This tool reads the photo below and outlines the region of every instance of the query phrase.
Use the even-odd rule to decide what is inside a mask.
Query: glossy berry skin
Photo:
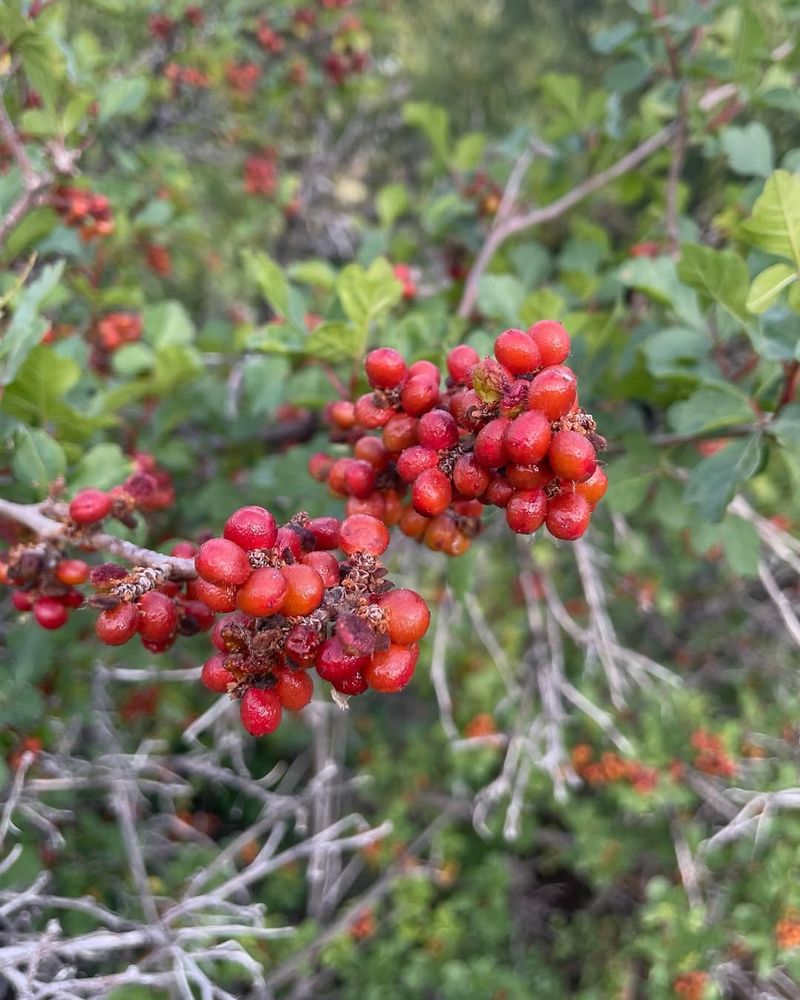
[[[247,506],[235,511],[226,522],[222,536],[247,551],[263,548],[270,548],[274,545],[277,535],[277,526],[273,515],[263,507],[255,506]]]
[[[418,540],[422,538],[431,520],[417,512],[410,506],[404,509],[400,518],[398,526],[401,532],[408,537]]]
[[[530,385],[528,395],[528,409],[541,411],[551,422],[556,421],[570,412],[577,402],[577,379],[570,368],[560,365],[545,369],[536,375]]]
[[[389,457],[387,451],[381,439],[376,437],[368,436],[362,436],[356,443],[354,447],[354,457],[368,462],[378,471],[383,471],[389,463]]]
[[[164,643],[174,637],[178,626],[178,614],[173,600],[168,596],[157,591],[148,591],[137,601],[140,614],[138,630],[142,639],[152,643]]]
[[[113,502],[111,496],[107,493],[98,489],[88,488],[79,491],[69,505],[69,516],[74,523],[82,526],[96,523],[104,519],[110,514]]]
[[[325,550],[329,550],[337,548],[341,523],[338,518],[332,517],[318,517],[310,520],[306,527],[313,535],[318,549]]]
[[[332,681],[331,684],[334,689],[340,693],[349,696],[356,696],[361,694],[368,690],[368,686],[362,671],[358,671],[342,681]]]
[[[403,689],[412,678],[416,663],[415,657],[412,651],[403,645],[392,644],[388,650],[375,653],[370,662],[364,669],[364,678],[371,689],[386,693],[395,693]]]
[[[69,612],[62,602],[52,597],[40,597],[33,603],[33,612],[38,624],[48,630],[57,630],[67,623]]]
[[[124,603],[111,610],[103,611],[98,617],[95,624],[95,630],[97,635],[103,643],[113,646],[121,645],[129,641],[137,632],[140,616],[139,610],[134,604]]]
[[[536,344],[539,350],[542,366],[560,365],[568,356],[571,348],[570,338],[566,329],[558,321],[548,320],[542,320],[530,327],[528,333]]]
[[[284,644],[284,652],[287,658],[299,666],[308,667],[313,663],[321,642],[321,638],[319,632],[311,626],[303,623],[299,623],[290,629],[286,636]]]
[[[391,389],[399,385],[408,372],[405,361],[401,354],[392,348],[378,348],[368,353],[364,362],[364,366],[368,381],[375,388]]]
[[[495,341],[494,350],[495,358],[513,375],[527,374],[534,371],[541,366],[541,358],[539,349],[536,343],[525,331],[517,329],[509,329],[500,334]]]
[[[509,463],[504,470],[505,476],[516,490],[530,490],[547,484],[555,478],[553,473],[546,461],[532,464],[521,464]]]
[[[422,359],[412,363],[408,370],[408,378],[410,378],[421,375],[433,380],[438,386],[440,379],[440,372],[437,366],[432,362],[426,359]]]
[[[354,426],[356,422],[356,417],[355,406],[353,402],[348,400],[338,400],[331,403],[327,412],[327,416],[332,424],[336,427],[342,430],[348,430]]]
[[[575,491],[586,499],[592,507],[598,503],[606,493],[608,485],[608,479],[603,469],[598,465],[595,470],[589,478],[583,482],[576,484]]]
[[[58,562],[55,572],[58,581],[68,586],[75,586],[83,583],[89,578],[89,567],[83,560],[73,559],[65,559]]]
[[[312,567],[297,563],[284,567],[279,571],[283,574],[287,587],[281,610],[282,614],[290,618],[308,615],[319,606],[323,598],[325,589],[323,581],[318,572]]]
[[[415,416],[420,416],[438,404],[440,396],[438,380],[425,375],[415,375],[407,379],[401,390],[401,404],[406,413]]]
[[[322,679],[334,684],[346,680],[362,670],[370,659],[365,656],[356,656],[350,655],[345,652],[339,639],[334,636],[321,643],[315,659],[315,664],[317,672]]]
[[[451,517],[443,514],[430,519],[423,535],[423,543],[432,551],[449,553],[454,544],[457,533],[455,523]]]
[[[277,683],[274,689],[283,707],[288,710],[294,712],[299,711],[310,702],[313,694],[313,679],[306,671],[285,669],[277,672]]]
[[[337,586],[340,581],[340,567],[338,559],[329,551],[313,551],[302,556],[300,561],[304,565],[312,567],[320,576],[326,589]]]
[[[506,456],[513,462],[522,465],[536,464],[544,458],[550,446],[552,435],[550,423],[542,413],[534,410],[529,410],[514,419],[505,430],[503,444]]]
[[[199,578],[195,583],[195,591],[197,598],[213,611],[220,612],[233,612],[236,608],[236,588],[231,586],[220,586]]]
[[[453,381],[461,385],[469,385],[471,369],[479,362],[480,356],[473,348],[465,344],[461,344],[451,349],[448,353],[446,361],[448,372]]]
[[[340,548],[348,555],[352,555],[357,552],[363,552],[376,556],[381,555],[389,545],[389,532],[386,526],[376,518],[361,514],[354,514],[344,520],[340,532]]]
[[[394,644],[407,645],[419,641],[427,631],[430,624],[430,611],[426,602],[420,595],[410,589],[398,588],[381,595],[377,603],[385,615],[389,637]]]
[[[533,534],[544,524],[548,510],[548,499],[543,489],[524,490],[515,492],[505,508],[505,515],[508,526],[515,532],[521,534]]]
[[[433,517],[444,512],[452,501],[452,489],[449,477],[438,468],[432,468],[423,472],[414,482],[412,488],[412,505],[417,512],[428,517]]]
[[[302,555],[303,551],[303,541],[300,534],[287,525],[279,527],[275,547],[276,551],[284,557],[287,551],[296,559]]]
[[[233,541],[222,538],[213,538],[203,543],[195,559],[195,566],[200,578],[218,586],[241,586],[248,578],[252,570],[245,550]]]
[[[311,455],[308,462],[308,469],[309,473],[313,479],[319,482],[325,482],[328,478],[332,466],[335,462],[331,457],[321,452],[318,452]]]
[[[222,654],[215,654],[204,663],[201,673],[201,681],[206,688],[213,692],[221,694],[227,693],[229,686],[235,683],[235,677],[225,668],[226,656]]]
[[[432,468],[438,465],[438,455],[436,451],[421,445],[416,445],[404,450],[397,459],[396,470],[401,479],[407,483],[413,483],[418,476],[427,469]]]
[[[507,458],[504,443],[504,435],[511,422],[506,418],[501,417],[491,421],[483,426],[475,438],[474,452],[475,458],[483,467],[490,469],[499,468],[506,464]]]
[[[378,405],[372,392],[360,396],[355,404],[355,412],[356,422],[362,427],[369,429],[377,429],[383,427],[389,420],[394,412],[391,408]]]
[[[459,442],[459,432],[457,424],[449,412],[437,408],[424,414],[419,420],[417,428],[417,439],[420,445],[436,451],[440,451],[454,447]]]
[[[376,491],[368,498],[360,499],[353,497],[348,498],[345,507],[345,513],[347,517],[357,514],[362,514],[370,516],[385,522],[386,506],[384,497],[381,492]]]
[[[179,598],[180,603],[179,624],[179,632],[184,635],[193,635],[211,629],[215,620],[213,612],[202,602],[198,600],[186,600]]]
[[[238,610],[256,617],[265,617],[276,613],[281,610],[288,588],[286,580],[281,570],[269,567],[254,570],[246,582],[236,593],[236,606]]]
[[[417,444],[417,436],[418,422],[416,418],[406,413],[395,413],[383,428],[382,437],[382,444],[389,453],[399,452]]]
[[[240,710],[240,715],[243,726],[247,732],[254,736],[268,735],[276,730],[280,724],[282,716],[282,707],[278,695],[272,690],[257,688],[249,688],[245,693],[241,701]]]
[[[472,453],[463,453],[455,462],[452,475],[453,484],[460,495],[468,499],[480,497],[487,489],[491,479],[491,475],[487,468],[480,464]]]
[[[481,498],[483,503],[501,508],[505,508],[513,495],[515,491],[514,487],[505,476],[499,473],[496,473],[492,475],[489,485]]]
[[[368,462],[359,459],[349,460],[344,475],[345,491],[347,495],[362,499],[371,495],[375,490],[377,475],[375,468]]]
[[[562,540],[573,541],[581,537],[587,529],[591,518],[591,507],[585,498],[576,493],[565,491],[549,501],[546,522],[547,530],[555,537]]]
[[[556,433],[553,437],[548,456],[549,463],[555,474],[565,480],[578,483],[588,480],[594,472],[597,466],[595,449],[588,439],[575,431],[565,430]]]
[[[472,388],[452,395],[449,404],[451,414],[460,428],[470,431],[475,430],[480,422],[480,413],[481,401],[477,393]]]

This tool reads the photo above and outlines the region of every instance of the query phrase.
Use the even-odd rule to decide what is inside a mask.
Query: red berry
[[[505,454],[512,462],[524,465],[535,464],[542,460],[548,452],[552,436],[550,423],[543,414],[535,410],[530,410],[515,418],[505,430],[503,440]]]
[[[466,498],[476,498],[481,496],[489,486],[491,476],[487,468],[480,464],[472,453],[463,453],[457,460],[454,465],[452,474],[453,484],[460,495]]]
[[[440,396],[438,378],[435,380],[426,374],[422,374],[407,378],[401,390],[401,404],[406,413],[415,416],[419,416],[428,411],[438,404]]]
[[[215,623],[210,636],[212,644],[222,652],[240,652],[246,649],[249,641],[248,632],[252,632],[255,622],[253,618],[241,612],[226,615]]]
[[[542,412],[551,422],[556,421],[571,411],[577,400],[577,379],[573,371],[566,366],[560,365],[545,369],[537,374],[531,382],[528,393],[528,408]]]
[[[463,385],[469,385],[471,369],[479,362],[480,358],[478,352],[468,345],[462,344],[456,346],[448,352],[446,362],[448,371],[454,382]]]
[[[415,445],[417,441],[418,422],[416,418],[406,413],[394,414],[384,427],[382,433],[382,442],[386,450],[391,453],[398,452]]]
[[[340,693],[349,696],[356,696],[364,692],[369,688],[362,672],[359,670],[348,677],[341,680],[334,680],[330,682],[333,688]]]
[[[139,633],[143,640],[158,644],[164,643],[171,639],[176,634],[178,623],[178,614],[174,601],[169,597],[157,591],[149,591],[142,595],[138,602],[140,617],[138,628]]]
[[[328,472],[327,483],[330,491],[339,496],[347,496],[347,471],[352,460],[347,457],[342,457],[333,462]]]
[[[246,582],[236,593],[236,607],[241,611],[256,617],[266,617],[277,613],[281,610],[287,591],[287,583],[281,570],[269,567],[254,570]]]
[[[399,588],[381,595],[377,602],[386,617],[388,633],[392,642],[402,645],[408,645],[418,641],[425,635],[430,623],[430,611],[426,602],[420,595],[409,589]]]
[[[445,511],[452,500],[452,488],[448,476],[438,468],[430,468],[421,473],[414,482],[412,488],[412,505],[417,512],[427,517],[432,517]]]
[[[370,352],[365,358],[364,365],[369,383],[375,388],[389,389],[398,386],[405,376],[407,371],[405,360],[397,351],[391,348],[379,348]]]
[[[528,408],[528,400],[530,384],[526,379],[517,379],[509,385],[500,401],[500,415],[512,419],[518,416]]]
[[[179,630],[182,635],[193,635],[208,630],[214,625],[215,619],[213,612],[203,602],[194,599],[184,600],[179,598],[180,602],[180,613]]]
[[[230,612],[236,609],[236,588],[232,586],[220,586],[209,582],[200,577],[195,583],[197,599],[201,601],[212,610],[218,612]]]
[[[298,617],[307,615],[318,608],[324,595],[325,588],[321,575],[312,567],[298,563],[283,567],[280,571],[284,576],[287,588],[281,611],[286,617]]]
[[[61,601],[52,597],[40,597],[33,603],[33,613],[39,625],[47,630],[55,630],[61,628],[68,620],[69,614],[67,609]]]
[[[11,597],[12,603],[16,610],[22,612],[30,611],[34,603],[34,598],[28,593],[18,590],[13,590]]]
[[[321,678],[331,683],[337,683],[345,680],[362,670],[367,663],[369,658],[365,656],[350,655],[346,653],[339,639],[335,635],[321,643],[315,658],[315,664],[317,672]]]
[[[89,488],[79,491],[69,505],[69,515],[72,521],[79,525],[86,525],[93,524],[102,520],[110,514],[113,502],[108,493],[97,489]]]
[[[331,457],[323,453],[318,452],[311,455],[308,462],[308,471],[312,478],[320,482],[325,482],[327,479],[334,461]]]
[[[412,363],[408,370],[408,378],[423,375],[435,381],[438,387],[441,378],[441,374],[438,367],[433,363],[426,359],[422,359]]]
[[[299,711],[310,702],[313,694],[313,680],[309,674],[301,670],[284,669],[277,673],[277,683],[274,689],[283,707],[288,710],[294,712]]]
[[[275,691],[252,687],[246,691],[241,701],[240,712],[242,724],[248,733],[255,736],[262,736],[274,732],[280,724],[282,716],[282,707],[278,696]]]
[[[588,480],[594,472],[597,464],[595,448],[587,438],[575,431],[567,430],[558,432],[553,436],[548,455],[548,461],[555,474],[565,480],[573,482],[582,482]]]
[[[306,526],[309,531],[313,534],[318,549],[327,550],[337,548],[340,528],[341,523],[338,518],[332,517],[320,517],[310,520]]]
[[[327,413],[331,423],[336,427],[343,430],[347,430],[353,427],[356,422],[356,415],[355,406],[353,402],[349,400],[336,400],[330,404]]]
[[[516,490],[530,490],[547,484],[555,478],[553,473],[546,461],[533,464],[520,464],[510,463],[504,468],[505,476]]]
[[[438,454],[432,449],[418,445],[402,450],[396,462],[396,470],[401,479],[407,483],[412,483],[424,470],[438,466]]]
[[[532,534],[538,530],[545,521],[548,511],[548,503],[546,493],[540,488],[536,489],[517,491],[510,499],[505,509],[506,519],[509,527],[515,532],[521,534]]]
[[[344,475],[345,485],[345,492],[350,496],[362,499],[371,495],[375,489],[377,478],[377,473],[374,466],[365,461],[358,459],[348,460]]]
[[[222,654],[216,654],[204,663],[201,674],[201,681],[206,688],[216,693],[222,694],[227,693],[229,686],[235,683],[235,677],[225,668],[226,656]]]
[[[376,402],[374,393],[370,392],[359,397],[355,404],[355,414],[357,423],[362,427],[370,429],[376,429],[384,426],[392,416],[395,411],[390,406],[381,406]]]
[[[417,429],[417,439],[420,445],[436,451],[440,451],[454,447],[459,442],[459,431],[455,420],[447,410],[435,409],[426,413],[419,419]]]
[[[198,546],[188,541],[180,541],[175,544],[170,551],[170,555],[180,558],[194,558],[198,550]]]
[[[64,606],[68,608],[77,608],[82,606],[84,601],[83,595],[77,590],[71,588],[61,595],[60,595],[59,599]]]
[[[389,532],[385,524],[373,517],[362,514],[355,514],[348,517],[342,524],[340,532],[340,547],[346,554],[351,555],[357,552],[363,552],[376,556],[381,555],[389,545]]]
[[[102,612],[98,617],[95,624],[96,633],[102,642],[112,646],[122,645],[130,640],[136,632],[139,624],[140,615],[137,607],[129,603],[122,603],[116,608]]]
[[[277,535],[277,527],[273,515],[263,507],[255,506],[249,506],[241,508],[233,513],[226,522],[223,533],[223,537],[248,551],[263,548],[270,548],[274,545]]]
[[[58,562],[55,572],[58,581],[68,586],[75,586],[85,582],[89,576],[89,568],[86,562],[76,559],[65,559]]]
[[[340,584],[340,571],[339,562],[330,551],[314,551],[301,556],[301,564],[309,566],[316,570],[322,579],[325,589],[329,589]]]
[[[502,508],[506,507],[508,503],[515,491],[513,486],[503,474],[499,473],[493,473],[489,485],[481,498],[482,503]]]
[[[546,528],[554,537],[564,540],[575,540],[582,536],[588,527],[591,516],[591,507],[585,498],[576,493],[565,491],[549,501],[546,520]]]
[[[561,324],[552,320],[542,320],[530,327],[528,332],[538,347],[541,359],[541,364],[545,366],[561,364],[569,354],[571,345],[569,334]]]
[[[278,530],[276,542],[274,548],[284,558],[287,551],[295,558],[299,558],[303,552],[303,540],[300,534],[288,525],[283,525]]]
[[[470,431],[477,429],[481,422],[481,409],[483,404],[478,395],[473,389],[454,393],[449,402],[449,407],[451,414],[460,428]]]
[[[321,643],[321,637],[317,629],[310,625],[302,623],[298,623],[292,627],[286,635],[284,643],[284,652],[287,658],[301,666],[306,667],[312,664]]]
[[[363,671],[365,679],[370,688],[386,693],[393,693],[402,690],[412,678],[416,663],[415,657],[411,650],[403,645],[392,644],[388,650],[374,653],[370,662]]]
[[[494,352],[496,359],[509,371],[515,376],[532,372],[541,366],[541,360],[539,348],[532,338],[525,331],[517,329],[509,329],[500,334],[495,341]]]
[[[606,493],[608,485],[608,479],[603,469],[598,465],[590,477],[586,480],[577,484],[574,491],[584,497],[592,507],[598,503]]]
[[[474,451],[475,459],[486,468],[493,469],[499,468],[506,464],[507,458],[504,443],[505,430],[510,426],[511,422],[506,418],[501,417],[487,423],[478,433],[475,440]]]
[[[375,467],[377,471],[383,471],[390,460],[381,438],[369,436],[362,436],[356,443],[354,447],[354,457],[368,462]]]
[[[418,513],[410,505],[403,510],[398,525],[401,532],[408,537],[420,540],[430,523],[430,519]]]
[[[423,540],[426,547],[433,551],[449,553],[453,546],[457,531],[454,520],[448,515],[442,514],[430,519],[424,531]]]
[[[365,514],[380,520],[385,520],[386,508],[385,500],[382,493],[377,491],[368,497],[363,499],[352,497],[348,498],[345,507],[345,513],[347,517],[357,514]],[[338,534],[337,536],[337,548],[338,546]]]
[[[218,586],[239,586],[247,580],[252,570],[246,552],[235,542],[222,538],[212,538],[202,544],[195,560],[195,566],[200,578]]]

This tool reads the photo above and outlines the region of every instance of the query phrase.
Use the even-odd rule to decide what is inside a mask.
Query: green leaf
[[[520,310],[524,296],[524,288],[518,280],[510,275],[497,275],[491,274],[482,276],[478,285],[477,305],[480,311],[487,316],[511,324],[520,323]]]
[[[526,297],[520,307],[520,320],[525,328],[542,319],[553,319],[560,320],[566,314],[567,308],[565,300],[551,289],[545,287],[537,290]]]
[[[99,101],[98,122],[103,124],[113,117],[128,115],[134,113],[139,109],[148,93],[148,81],[144,76],[106,81],[100,94]]]
[[[409,195],[406,186],[400,183],[394,183],[383,186],[377,193],[375,201],[377,213],[382,227],[389,229],[394,223],[409,207]]]
[[[617,277],[624,285],[638,289],[653,299],[671,307],[676,315],[692,326],[705,329],[705,322],[698,305],[696,293],[679,279],[677,268],[671,257],[665,255],[654,258],[635,258],[624,263],[617,271]]]
[[[457,142],[451,160],[451,167],[457,171],[466,172],[473,170],[480,162],[486,146],[487,139],[485,133],[473,132],[462,136]]]
[[[713,369],[707,364],[711,346],[711,339],[707,331],[681,327],[670,327],[648,337],[640,344],[648,371],[656,377],[679,377],[700,378],[704,374],[713,375]]]
[[[158,348],[170,345],[186,345],[192,343],[196,332],[194,323],[183,305],[177,301],[169,300],[146,307],[143,311],[142,316],[145,339]]]
[[[698,291],[704,299],[715,302],[720,305],[738,321],[747,322],[748,318],[745,303],[745,292],[748,282],[748,274],[746,265],[743,259],[732,250],[720,251],[697,244],[684,244],[681,248],[681,258],[678,268],[678,275],[682,281]]]
[[[285,317],[288,309],[289,291],[289,283],[281,267],[267,254],[263,251],[257,250],[246,250],[241,253],[247,276],[256,286],[277,315]]]
[[[261,417],[275,410],[285,397],[285,389],[291,371],[289,362],[285,358],[277,357],[268,358],[251,358],[247,362],[242,383],[242,394],[246,412],[254,417]]]
[[[672,405],[668,412],[668,419],[671,427],[679,434],[697,434],[724,427],[751,422],[753,418],[753,411],[749,403],[748,397],[735,388],[720,386],[702,388],[686,400]]]
[[[348,318],[363,328],[367,328],[371,322],[388,311],[402,299],[403,287],[394,275],[393,268],[385,258],[377,258],[367,270],[357,264],[351,264],[343,269],[337,281],[337,293],[343,309]]]
[[[31,29],[20,35],[14,47],[17,54],[21,55],[23,68],[30,84],[37,90],[47,106],[52,109],[55,105],[61,81],[65,71],[65,61],[62,53],[55,41],[39,30]]]
[[[790,259],[800,269],[800,175],[792,174],[784,170],[777,170],[767,180],[762,193],[756,201],[750,218],[742,227],[744,231],[758,247],[774,255]]]
[[[112,359],[112,368],[115,373],[126,378],[135,377],[151,371],[155,363],[155,354],[151,347],[143,343],[124,344],[119,350],[114,352]]]
[[[769,175],[775,165],[771,138],[765,126],[759,122],[753,122],[742,127],[728,126],[722,130],[720,138],[721,147],[727,157],[731,169],[740,175],[765,177]]]
[[[336,279],[336,273],[328,262],[317,260],[309,260],[294,263],[289,266],[288,273],[292,279],[306,285],[316,286],[325,290],[331,290],[335,287]]]
[[[331,363],[335,363],[358,358],[363,354],[365,347],[365,337],[364,330],[352,323],[336,322],[330,322],[319,325],[309,336],[306,346],[306,353],[310,357]]]
[[[540,80],[540,84],[543,91],[551,100],[555,104],[561,107],[576,121],[580,118],[582,90],[581,83],[577,76],[553,72],[543,74]]]
[[[703,517],[715,523],[721,520],[728,505],[739,487],[758,470],[763,458],[763,447],[761,435],[757,434],[745,440],[731,442],[722,449],[701,462],[693,469],[687,482],[685,496],[687,502],[696,508]]]
[[[738,517],[728,516],[723,521],[720,528],[721,540],[726,559],[734,573],[742,576],[753,577],[758,575],[758,564],[761,553],[761,540],[754,525]]]
[[[14,435],[14,449],[12,459],[12,470],[16,478],[35,489],[42,495],[46,495],[49,486],[58,476],[63,475],[66,469],[66,458],[63,448],[51,435],[42,430],[21,426],[16,429]]]
[[[425,134],[442,164],[446,165],[449,158],[450,136],[449,117],[445,109],[427,102],[409,102],[404,105],[403,110],[404,121],[409,125],[419,128]]]
[[[64,268],[64,261],[46,266],[37,279],[29,284],[17,297],[13,316],[8,328],[0,341],[0,385],[7,385],[12,381],[30,353],[41,340],[47,328],[47,322],[38,316],[38,311],[46,297],[54,290],[62,275]]]
[[[609,484],[606,501],[611,509],[617,513],[628,514],[632,512],[642,504],[653,481],[652,471],[643,467],[641,459],[635,456],[626,456],[610,462],[606,470],[608,476]]]
[[[755,277],[750,287],[746,302],[748,310],[752,313],[760,314],[766,311],[775,302],[782,290],[790,285],[800,277],[796,269],[787,264],[776,264],[767,268]]]
[[[775,418],[769,423],[769,432],[781,443],[786,446],[791,445],[800,445],[800,402],[786,405]]]
[[[73,491],[86,487],[95,487],[101,489],[108,489],[124,481],[133,469],[132,460],[125,455],[117,444],[105,442],[94,446],[83,455],[69,477],[69,486]]]

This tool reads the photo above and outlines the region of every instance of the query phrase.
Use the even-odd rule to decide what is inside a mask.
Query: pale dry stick
[[[557,219],[596,191],[634,169],[669,143],[675,134],[675,124],[661,130],[607,168],[590,177],[567,193],[549,204],[518,215],[511,215],[500,225],[490,231],[466,279],[464,290],[457,312],[460,317],[467,318],[472,312],[477,296],[479,282],[499,247],[515,234],[538,225]]]
[[[800,621],[794,611],[790,602],[779,586],[775,578],[764,559],[759,559],[758,570],[759,577],[766,591],[779,613],[790,636],[796,645],[800,646]]]
[[[486,821],[492,806],[512,791],[512,775],[515,775],[519,767],[525,739],[520,734],[510,737],[502,768],[499,775],[491,782],[476,794],[473,807],[473,827],[480,836],[487,838],[491,837],[492,832]]]
[[[210,727],[218,720],[226,715],[233,716],[233,710],[235,703],[228,695],[223,695],[207,710],[187,727],[182,734],[182,740],[197,747],[202,746],[198,736]]]
[[[511,665],[505,652],[488,624],[481,608],[474,594],[470,592],[465,595],[464,604],[474,629],[493,661],[503,681],[510,696],[514,697],[519,690],[519,684],[515,678]]]
[[[738,495],[731,502],[728,507],[729,512],[753,524],[761,539],[776,556],[800,574],[800,541],[756,512],[742,495]]]
[[[9,115],[2,95],[0,95],[0,137],[5,145],[10,151],[20,170],[24,190],[0,222],[0,248],[4,245],[8,235],[29,211],[40,204],[46,195],[46,190],[53,180],[52,174],[46,172],[40,173],[34,167]]]
[[[565,698],[569,701],[580,711],[596,723],[622,753],[633,754],[633,746],[614,724],[612,717],[608,713],[593,702],[569,682],[565,681],[562,685],[561,690]]]
[[[557,152],[553,147],[534,136],[529,139],[524,149],[517,159],[510,173],[493,221],[493,228],[509,216],[513,209],[523,181],[536,155],[551,159],[555,157]]]
[[[703,906],[703,899],[700,884],[700,879],[694,858],[678,821],[673,817],[670,821],[670,827],[677,863],[683,886],[692,909],[698,909]]]
[[[7,834],[10,828],[12,815],[22,795],[27,773],[36,758],[35,754],[26,750],[22,755],[0,818],[0,848],[2,848]]]
[[[0,892],[0,902],[7,901],[7,905],[12,905],[10,911],[0,906],[0,916],[6,917],[20,907],[20,897],[23,897],[21,905],[28,907],[46,909],[73,910],[90,916],[114,930],[129,930],[135,927],[133,922],[121,917],[109,910],[90,896],[71,898],[37,892],[31,893],[5,890]],[[49,880],[49,873],[41,873],[48,876],[44,881],[45,886]]]
[[[105,668],[107,675],[110,679],[129,683],[139,683],[152,680],[165,681],[190,682],[195,683],[199,680],[202,672],[202,667],[177,669],[162,669],[155,666],[140,669],[115,667]]]
[[[612,701],[616,708],[620,709],[625,706],[622,681],[614,654],[614,648],[617,644],[616,633],[607,611],[604,590],[594,565],[591,547],[585,539],[581,538],[574,543],[573,549],[590,614],[590,625],[589,632],[592,636],[598,656],[606,674]]]
[[[117,816],[119,828],[125,845],[128,864],[134,883],[137,889],[143,913],[148,923],[153,926],[158,926],[160,922],[159,912],[150,885],[143,853],[138,837],[134,818],[135,806],[131,799],[130,782],[120,779],[114,782],[112,805]]]
[[[453,718],[453,705],[447,681],[446,664],[449,633],[455,618],[455,609],[452,594],[449,587],[446,587],[438,612],[431,656],[431,677],[439,709],[441,725],[448,740],[456,740],[459,734]]]

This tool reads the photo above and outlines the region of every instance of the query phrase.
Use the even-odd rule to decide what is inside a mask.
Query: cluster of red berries
[[[479,215],[489,217],[494,216],[499,208],[502,198],[502,189],[499,184],[491,180],[485,172],[477,171],[470,183],[463,188],[464,197],[476,203]]]
[[[711,775],[724,778],[730,778],[734,776],[737,770],[736,763],[728,754],[721,739],[717,736],[705,730],[700,729],[694,731],[691,736],[691,743],[697,753],[693,763],[696,769]]]
[[[262,75],[261,67],[251,61],[244,63],[229,63],[225,69],[225,75],[226,81],[233,91],[242,97],[249,98],[252,94]]]
[[[100,345],[106,352],[113,352],[126,344],[134,343],[140,339],[142,332],[142,317],[136,313],[113,312],[107,314],[97,322],[96,333]]]
[[[384,523],[367,515],[353,515],[342,521],[329,517],[310,519],[300,514],[280,529],[267,509],[250,505],[233,513],[226,523],[222,536],[204,542],[195,558],[197,596],[216,612],[232,612],[216,623],[211,635],[218,652],[203,665],[202,682],[211,690],[241,698],[241,722],[252,735],[264,735],[278,728],[283,708],[296,712],[309,702],[314,687],[307,669],[312,668],[341,695],[358,695],[370,688],[388,693],[401,690],[412,677],[419,653],[418,643],[428,628],[431,615],[423,599],[411,590],[393,589],[378,558],[388,546],[390,536]],[[343,560],[332,553],[341,549]]]
[[[169,41],[179,28],[179,22],[164,14],[152,14],[148,20],[148,29],[151,36],[162,41]],[[184,10],[183,17],[186,22],[193,27],[200,27],[204,22],[204,13],[198,5],[191,5]]]
[[[172,96],[176,97],[182,85],[198,89],[208,89],[211,84],[211,79],[206,72],[196,67],[180,65],[172,60],[164,68],[164,76],[172,85]]]
[[[702,1000],[706,994],[706,988],[710,983],[709,974],[703,971],[693,971],[677,975],[672,984],[674,996],[679,1000]]]
[[[278,184],[278,173],[276,159],[276,153],[274,149],[269,149],[261,153],[248,156],[244,165],[244,188],[246,193],[252,195],[259,195],[270,197],[274,195]]]
[[[656,788],[659,778],[658,770],[635,760],[625,760],[613,751],[604,751],[598,759],[594,759],[594,750],[587,744],[579,744],[571,750],[571,759],[574,770],[586,783],[594,787],[621,782],[625,782],[638,792],[643,794],[651,792]]]
[[[55,630],[64,626],[69,618],[70,611],[82,606],[84,599],[77,587],[89,579],[89,567],[83,560],[63,558],[57,549],[45,545],[10,551],[8,561],[0,561],[0,584],[12,586],[11,600],[15,609],[21,613],[32,612],[38,624],[48,630]]]
[[[412,301],[417,297],[418,291],[417,286],[413,278],[410,267],[406,264],[398,264],[394,266],[393,271],[395,278],[403,284],[403,298],[407,301]]]
[[[168,247],[162,244],[146,244],[144,247],[145,260],[148,267],[153,273],[161,277],[169,277],[172,272],[172,264],[171,255]]]
[[[508,329],[496,338],[493,358],[481,359],[472,347],[461,344],[447,354],[448,380],[442,391],[440,370],[429,361],[418,361],[408,367],[400,354],[391,348],[376,348],[364,361],[371,390],[354,401],[340,400],[328,406],[325,416],[332,429],[332,440],[349,444],[352,455],[336,458],[319,452],[311,457],[308,470],[337,496],[347,497],[347,513],[369,513],[434,549],[460,555],[479,530],[484,506],[504,507],[508,527],[519,534],[532,534],[544,525],[555,538],[574,541],[587,530],[593,510],[606,491],[607,479],[597,460],[597,449],[605,446],[592,417],[578,406],[577,377],[564,363],[570,351],[570,336],[560,323],[545,320],[527,330]],[[410,487],[410,507],[402,504]]]
[[[794,949],[800,947],[800,913],[795,909],[787,909],[782,919],[778,921],[775,927],[775,935],[777,947],[783,950]]]
[[[79,229],[82,241],[88,242],[95,238],[112,234],[114,230],[114,223],[109,199],[105,196],[72,186],[61,185],[54,190],[52,197],[52,206],[67,226]]]

